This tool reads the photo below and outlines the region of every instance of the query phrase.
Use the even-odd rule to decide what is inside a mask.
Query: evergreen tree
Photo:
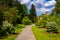
[[[16,6],[19,11],[18,16],[19,14],[19,18],[17,20],[18,23],[22,23],[22,19],[26,16],[28,15],[27,8],[25,4],[22,4],[19,2],[18,1]]]
[[[36,13],[35,6],[32,4],[30,12],[30,18],[33,23],[36,21]]]
[[[25,16],[28,16],[27,8],[25,4],[21,4],[21,8],[20,12],[21,10],[20,16],[21,14],[21,22],[22,20]]]
[[[28,15],[27,8],[25,4],[22,4],[22,10],[23,8],[22,13],[22,17],[24,17]]]

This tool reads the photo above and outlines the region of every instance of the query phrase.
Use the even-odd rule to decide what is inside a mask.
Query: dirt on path
[[[21,35],[17,35],[19,36],[14,40],[36,40],[31,28],[33,28],[31,27],[35,24],[31,25],[30,25],[23,29],[23,31],[19,34]]]

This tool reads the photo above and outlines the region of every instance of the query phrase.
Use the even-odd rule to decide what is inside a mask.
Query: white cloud
[[[31,0],[21,0],[21,4],[25,4],[29,2]]]
[[[52,0],[53,1],[49,1],[44,4],[44,6],[52,6],[56,4],[56,1]]]
[[[51,11],[52,13],[52,9],[56,8],[54,7],[47,9],[44,7],[40,8],[39,9],[37,8],[36,7],[37,11],[37,12],[44,13],[47,11],[50,13]]]
[[[23,4],[27,4],[28,9],[30,9],[31,5],[34,4],[36,8],[37,14],[38,12],[43,13],[47,11],[50,12],[54,9],[56,2],[55,0],[48,1],[44,0],[35,0],[37,1],[33,0],[34,1],[26,0],[22,0],[21,3]]]
[[[44,0],[40,1],[40,0],[36,2],[36,5],[39,5],[37,6],[41,5],[40,8],[36,8],[37,10],[38,11],[42,13],[45,13],[46,11],[50,12],[54,9],[56,2],[57,1],[53,0],[47,2]],[[42,6],[42,7],[41,8],[41,6]]]

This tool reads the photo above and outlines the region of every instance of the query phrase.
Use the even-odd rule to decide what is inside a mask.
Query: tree
[[[36,13],[35,6],[32,4],[30,12],[30,18],[33,23],[36,21]]]
[[[3,23],[3,14],[0,10],[0,34],[1,34]]]
[[[55,15],[60,14],[60,2],[57,0],[56,0],[56,4],[54,9],[53,10],[51,15]]]
[[[26,16],[28,15],[27,8],[25,4],[22,4],[19,2],[18,1],[16,6],[19,11],[18,13],[19,17],[17,20],[18,24],[19,23],[22,23],[22,19]],[[19,21],[20,22],[18,22],[18,21]]]
[[[4,20],[8,20],[10,22],[8,23],[13,23],[15,25],[18,15],[18,11],[16,7],[12,8],[11,8],[7,11],[3,12],[4,14],[4,18],[3,16]]]
[[[1,10],[5,11],[9,9],[9,7],[15,6],[14,5],[14,0],[0,0],[0,10]]]
[[[2,26],[3,22],[3,14],[0,10],[0,26]]]
[[[9,7],[13,7],[14,5],[14,0],[10,0],[8,5]]]

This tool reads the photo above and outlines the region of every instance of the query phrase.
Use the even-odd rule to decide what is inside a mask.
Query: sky
[[[21,2],[21,4],[26,4],[28,10],[30,10],[32,4],[34,4],[35,8],[36,8],[36,12],[37,16],[40,16],[41,14],[45,14],[45,13],[47,10],[50,14],[55,7],[56,1],[54,0],[20,0]]]

